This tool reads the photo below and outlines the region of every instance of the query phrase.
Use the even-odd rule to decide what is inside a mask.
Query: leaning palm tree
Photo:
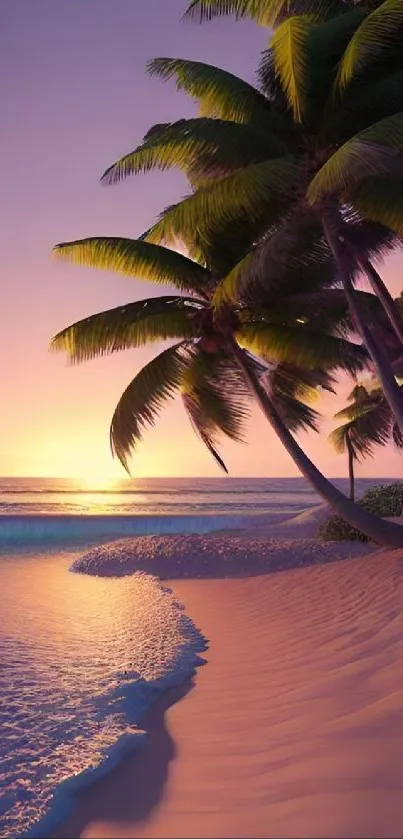
[[[354,501],[355,493],[355,485],[354,464],[361,459],[373,455],[375,446],[388,444],[392,440],[400,450],[403,446],[403,438],[388,404],[381,389],[373,386],[369,388],[361,384],[355,386],[348,397],[349,404],[335,415],[335,419],[342,419],[346,421],[333,430],[329,438],[337,452],[342,453],[347,451],[350,492],[349,497]]]
[[[318,279],[311,275],[309,289],[302,295],[295,287],[295,276],[290,270],[281,298],[275,286],[254,307],[246,302],[229,308],[217,318],[211,304],[217,283],[211,270],[175,251],[139,240],[108,238],[93,238],[56,246],[55,255],[83,264],[101,267],[176,287],[177,293],[134,302],[80,321],[58,334],[52,341],[53,350],[66,350],[74,364],[96,356],[146,344],[169,340],[176,341],[175,345],[165,350],[140,372],[120,401],[111,424],[111,447],[127,470],[129,453],[140,438],[141,428],[157,416],[160,400],[181,391],[185,407],[195,428],[221,466],[225,468],[215,446],[215,437],[220,430],[234,439],[239,439],[243,420],[248,412],[247,391],[227,345],[235,337],[240,346],[247,348],[249,364],[271,392],[274,403],[291,429],[316,427],[317,413],[301,399],[313,397],[316,387],[333,389],[333,380],[330,370],[339,366],[351,373],[366,366],[367,358],[362,349],[344,338],[349,324],[345,304],[337,290],[327,289],[327,318],[318,319],[314,309],[323,292],[315,289]],[[147,389],[156,385],[155,397],[148,402]],[[137,407],[143,396],[146,407]]]
[[[304,400],[317,386],[332,388],[331,370],[342,368],[354,374],[368,363],[365,350],[336,333],[345,326],[346,312],[337,290],[327,289],[327,320],[309,316],[317,310],[315,294],[323,295],[322,291],[311,290],[306,296],[296,293],[281,297],[274,283],[270,302],[266,286],[266,298],[253,307],[245,302],[226,306],[217,314],[213,302],[220,274],[212,252],[220,254],[220,261],[240,244],[220,236],[214,251],[213,242],[206,246],[204,265],[170,249],[140,240],[94,238],[57,245],[55,254],[78,263],[100,267],[174,286],[181,293],[137,302],[89,317],[66,328],[52,339],[53,350],[66,350],[74,362],[152,342],[170,339],[176,342],[160,353],[136,375],[121,397],[111,423],[111,448],[127,468],[129,454],[141,439],[145,426],[154,424],[164,402],[180,391],[194,427],[217,461],[225,467],[217,448],[217,437],[220,431],[235,439],[239,439],[250,393],[255,397],[272,427],[302,472],[325,499],[354,526],[362,529],[377,541],[403,546],[403,531],[397,526],[378,519],[356,506],[323,477],[297,443],[292,432],[300,427],[314,427],[317,417]],[[289,280],[291,289],[296,282],[292,271]],[[281,286],[284,292],[286,281],[284,277]],[[196,248],[200,257],[200,242]]]
[[[403,432],[403,398],[388,357],[369,324],[353,283],[358,275],[366,274],[403,347],[403,321],[372,261],[398,244],[403,233],[403,57],[399,44],[402,2],[388,0],[383,4],[337,4],[338,15],[325,19],[295,14],[279,23],[260,67],[260,90],[226,72],[205,64],[178,59],[155,59],[148,69],[166,79],[175,77],[178,85],[201,103],[202,117],[154,127],[145,138],[143,144],[106,171],[103,182],[112,183],[134,172],[177,166],[185,172],[194,190],[188,198],[165,213],[150,235],[150,242],[171,244],[198,229],[201,239],[223,223],[241,227],[244,219],[255,221],[255,238],[245,246],[245,257],[223,277],[214,299],[217,307],[237,298],[246,287],[253,289],[257,279],[263,282],[280,258],[284,263],[305,226],[317,226],[311,253],[324,252],[345,292],[356,327],[371,356],[386,397]],[[192,8],[226,10],[241,14],[288,7],[284,2],[207,3],[192,3]]]

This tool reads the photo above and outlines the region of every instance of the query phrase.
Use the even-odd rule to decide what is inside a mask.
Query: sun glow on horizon
[[[75,476],[74,480],[79,484],[81,490],[85,491],[98,490],[112,490],[125,481],[124,476],[120,479],[116,477],[112,477],[108,474],[100,472],[99,474],[93,472],[90,476],[87,472],[85,476]]]

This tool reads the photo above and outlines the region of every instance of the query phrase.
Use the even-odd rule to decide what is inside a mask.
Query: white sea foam
[[[308,565],[319,562],[329,562],[351,555],[359,555],[370,550],[368,544],[358,542],[350,544],[346,553],[346,544],[338,542],[332,543],[319,542],[315,537],[319,512],[316,508],[310,515],[260,529],[257,525],[245,532],[237,531],[218,534],[191,534],[140,536],[135,539],[120,540],[92,548],[74,561],[70,569],[78,574],[100,577],[127,577],[139,571],[145,571],[156,575],[161,579],[172,579],[256,575]]]
[[[202,661],[200,654],[206,647],[205,640],[169,592],[153,577],[139,573],[126,580],[101,580],[68,574],[66,560],[48,557],[39,562],[31,558],[12,559],[0,565],[9,596],[6,600],[0,647],[2,675],[0,702],[2,798],[0,812],[0,835],[8,838],[21,835],[40,837],[64,817],[75,792],[112,767],[127,751],[139,747],[143,734],[136,726],[143,713],[161,691],[183,682]],[[42,611],[38,611],[38,598],[42,595]]]

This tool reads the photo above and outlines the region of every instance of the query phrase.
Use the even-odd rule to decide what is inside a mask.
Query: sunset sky
[[[137,370],[155,352],[138,350],[71,369],[62,355],[51,356],[46,349],[52,335],[72,321],[124,302],[158,293],[160,288],[110,274],[52,262],[51,247],[57,242],[93,235],[137,236],[152,223],[159,211],[186,192],[185,182],[177,172],[159,173],[134,178],[115,188],[101,188],[98,177],[118,157],[135,147],[152,124],[195,114],[195,108],[189,98],[177,93],[173,84],[149,78],[144,71],[146,61],[157,56],[186,57],[218,64],[252,81],[260,50],[267,45],[268,33],[251,24],[222,20],[200,26],[180,22],[187,0],[0,0],[1,172],[1,314],[2,408],[0,419],[0,475],[93,476],[100,479],[124,474],[120,465],[113,462],[109,450],[109,421],[118,398]],[[179,403],[165,410],[156,429],[150,430],[132,463],[134,476],[181,475],[219,475],[218,469],[195,437]],[[233,476],[290,476],[298,473],[258,411],[253,412],[248,446],[223,445],[222,452]],[[301,438],[308,452],[328,475],[345,475],[345,460],[334,454],[325,438],[331,426],[326,422],[321,437]],[[360,475],[401,475],[403,460],[391,448],[359,468]],[[394,257],[383,272],[393,293],[399,293],[403,286],[402,257]],[[326,404],[328,414],[338,409],[334,399]]]

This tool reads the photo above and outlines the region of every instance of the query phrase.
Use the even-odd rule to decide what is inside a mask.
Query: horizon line
[[[129,482],[151,480],[219,480],[223,481],[234,480],[294,480],[301,479],[309,481],[309,479],[302,475],[290,476],[279,475],[271,476],[260,476],[252,475],[248,476],[216,475],[212,476],[206,475],[187,476],[173,475],[159,476],[113,477],[104,480],[111,483],[120,481]],[[62,475],[0,475],[0,480],[58,480],[83,481],[83,476]],[[374,479],[391,480],[399,479],[399,476],[387,475],[370,475],[368,476],[356,476],[356,480],[370,480]],[[348,475],[334,475],[328,477],[328,480],[348,480]],[[87,483],[92,478],[85,478]],[[100,480],[94,477],[95,481]],[[401,479],[403,483],[403,475]]]

